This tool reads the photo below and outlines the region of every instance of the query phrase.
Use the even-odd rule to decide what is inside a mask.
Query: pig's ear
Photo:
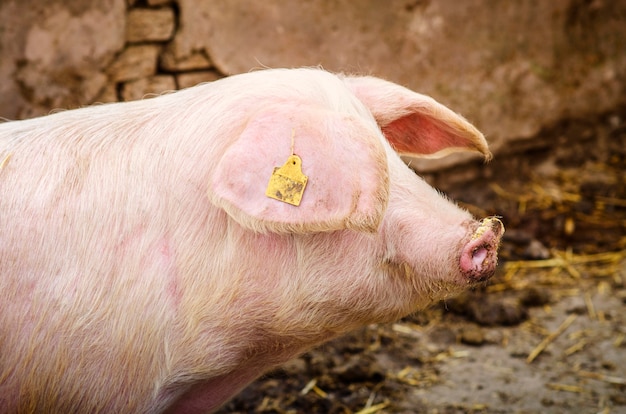
[[[488,161],[492,156],[484,136],[472,125],[462,117],[430,97],[416,93],[399,85],[375,77],[345,77],[345,82],[353,92],[369,109],[389,142],[399,154],[416,157],[438,158],[456,151],[473,151],[481,153]]]
[[[266,109],[252,118],[245,126],[241,134],[226,151],[216,167],[210,183],[209,195],[213,203],[222,208],[242,226],[258,232],[305,233],[346,229],[373,232],[377,230],[387,205],[389,186],[386,154],[375,130],[359,119],[316,108],[300,107],[296,110],[291,106],[284,105]],[[275,168],[283,166],[293,154],[301,158],[301,172],[308,177],[299,207],[267,196],[266,191]],[[298,182],[301,178],[287,176],[287,182]]]

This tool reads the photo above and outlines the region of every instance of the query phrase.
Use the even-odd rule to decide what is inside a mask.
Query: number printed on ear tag
[[[283,166],[279,167],[275,167],[269,181],[266,191],[266,196],[295,206],[299,206],[308,180],[308,177],[302,173],[302,159],[293,153],[287,160]]]

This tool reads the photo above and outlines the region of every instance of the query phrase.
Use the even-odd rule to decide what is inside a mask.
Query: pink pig
[[[397,153],[430,157],[457,150],[472,150],[491,157],[483,135],[461,117],[430,98],[378,78],[335,75],[318,69],[275,70],[247,73],[148,100],[94,106],[0,126],[0,412],[198,413],[214,410],[265,371],[322,342],[363,325],[394,320],[493,275],[503,226],[495,217],[478,222],[425,183],[404,164]],[[274,168],[282,166],[294,154],[301,158],[301,172],[308,177],[299,207],[265,195]]]

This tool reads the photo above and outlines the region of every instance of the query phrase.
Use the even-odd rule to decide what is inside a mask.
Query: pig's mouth
[[[469,241],[462,250],[459,263],[462,274],[469,283],[481,282],[490,278],[495,272],[498,257],[497,255],[500,242],[504,229],[502,222],[497,217],[490,217],[482,220]]]

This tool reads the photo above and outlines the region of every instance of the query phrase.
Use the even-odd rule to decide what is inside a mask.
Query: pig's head
[[[492,156],[483,135],[463,118],[432,99],[386,81],[370,77],[339,77],[318,70],[285,71],[287,77],[294,75],[292,96],[266,103],[247,118],[237,139],[226,150],[211,180],[211,199],[244,229],[270,238],[277,251],[292,248],[295,264],[284,263],[288,281],[279,284],[292,298],[305,296],[299,289],[306,291],[311,303],[340,303],[329,312],[359,309],[356,323],[395,319],[474,283],[486,280],[494,274],[503,225],[496,217],[478,221],[437,192],[405,165],[399,156],[434,157],[461,150],[478,152],[488,159]],[[272,170],[284,164],[292,153],[300,156],[302,172],[309,178],[300,205],[296,206],[265,196]]]

